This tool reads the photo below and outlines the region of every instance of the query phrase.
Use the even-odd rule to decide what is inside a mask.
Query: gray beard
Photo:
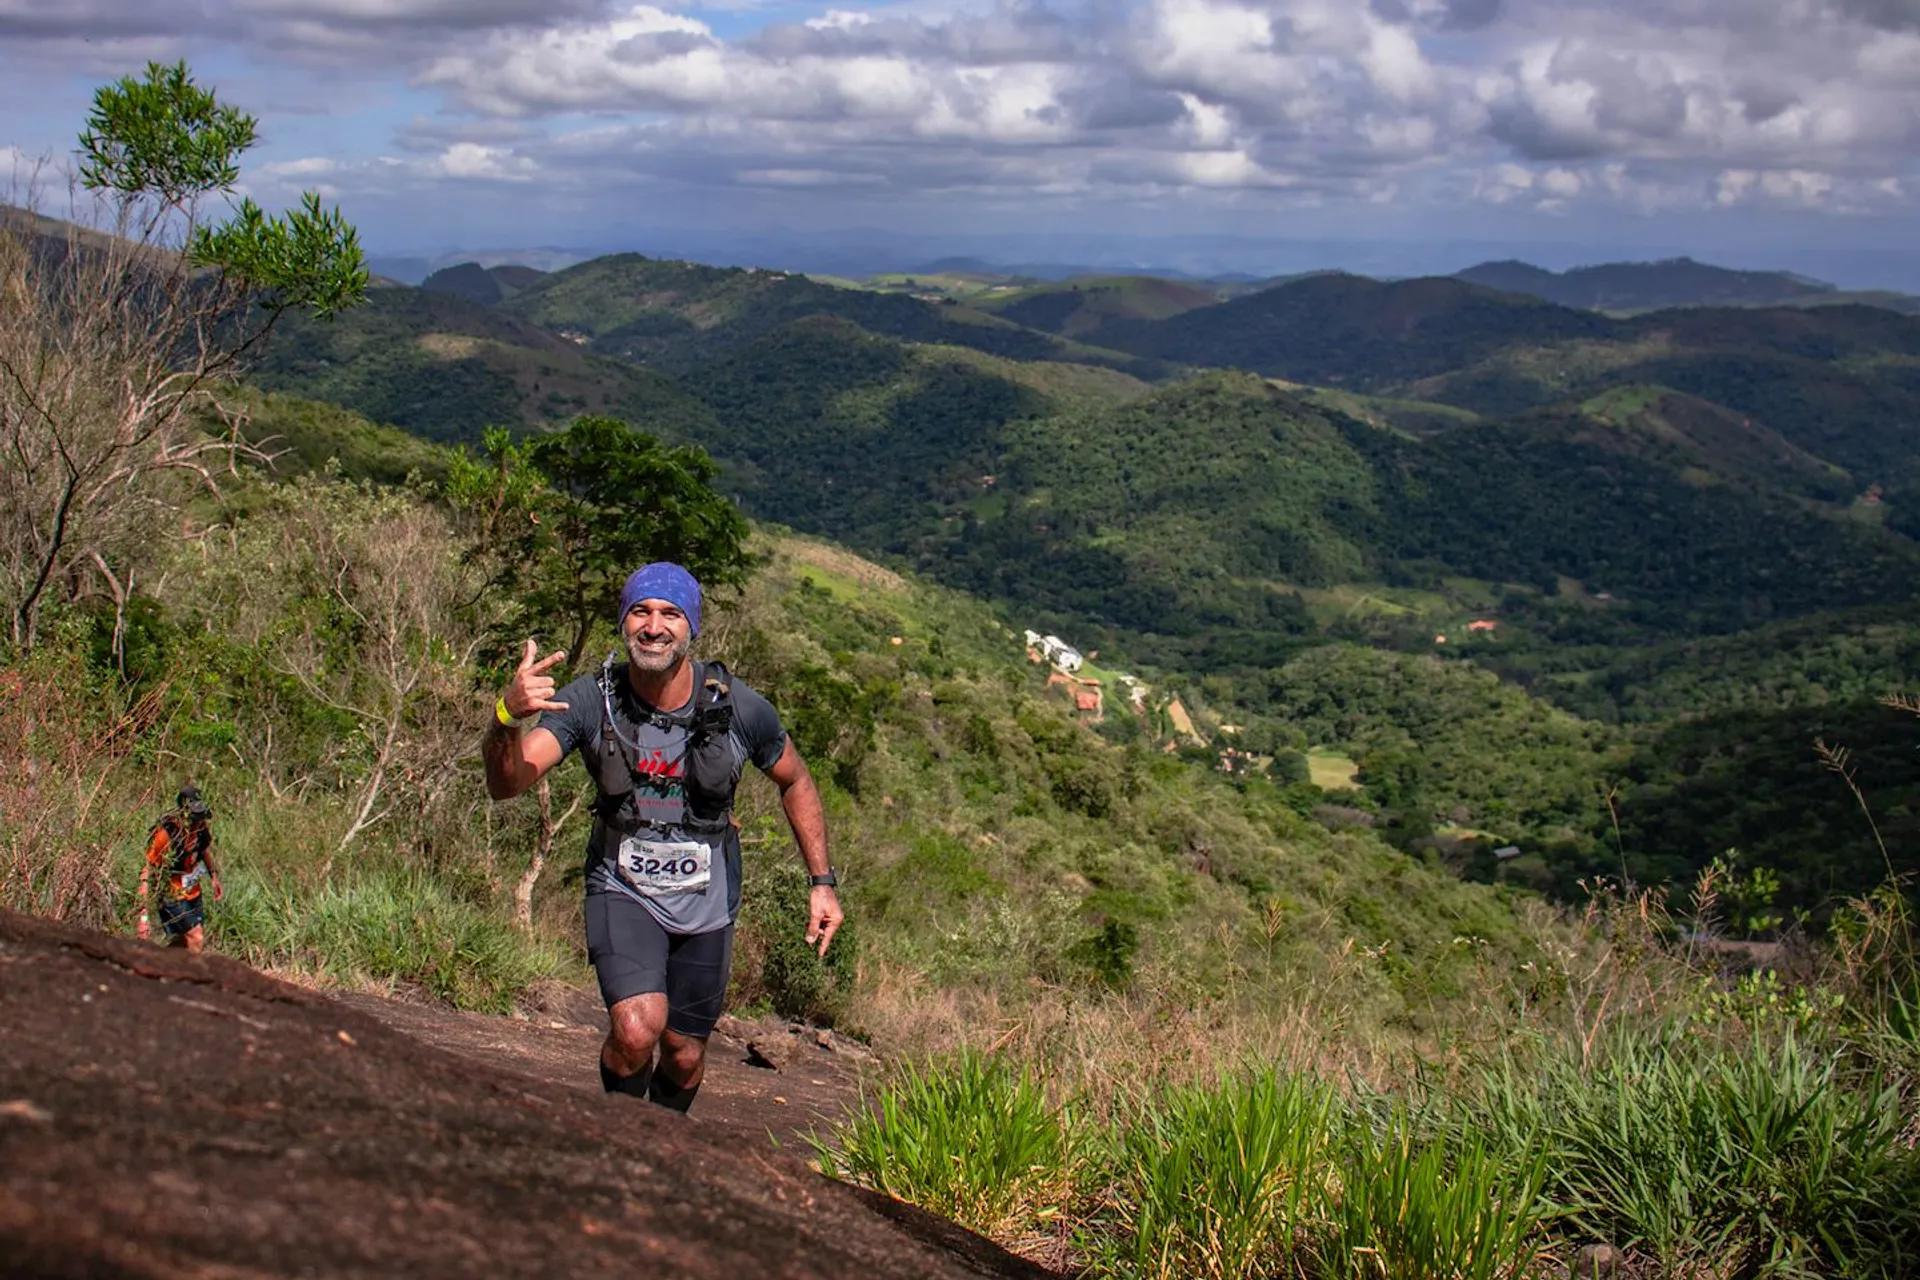
[[[625,637],[625,644],[631,665],[637,670],[652,673],[670,672],[690,651],[691,637],[675,643],[663,652],[653,652],[640,648],[640,635],[636,633]]]

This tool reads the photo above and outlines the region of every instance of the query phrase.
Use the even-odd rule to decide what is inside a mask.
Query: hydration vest
[[[186,888],[197,888],[199,869],[205,865],[203,855],[212,842],[211,831],[205,827],[196,828],[180,819],[173,813],[167,813],[156,821],[150,829],[149,841],[154,831],[165,831],[169,842],[169,861],[163,872]]]
[[[603,699],[603,724],[583,752],[597,791],[594,812],[599,825],[621,835],[637,835],[648,829],[672,834],[680,831],[712,842],[731,833],[732,806],[737,777],[731,739],[733,712],[730,674],[720,662],[694,663],[694,696],[689,708],[671,713],[644,707],[639,718],[658,728],[687,730],[687,745],[681,760],[684,815],[678,823],[664,825],[641,818],[636,801],[635,746],[624,739],[617,725],[615,713],[628,670],[610,654],[601,667],[598,683]]]

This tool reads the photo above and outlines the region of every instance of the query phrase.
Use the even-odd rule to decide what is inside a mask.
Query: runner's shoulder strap
[[[150,826],[148,838],[150,845],[154,832],[164,832],[168,839],[169,851],[174,869],[184,869],[193,859],[195,854],[210,842],[210,838],[198,841],[191,839],[191,831],[183,827],[176,814],[170,812],[163,815]]]

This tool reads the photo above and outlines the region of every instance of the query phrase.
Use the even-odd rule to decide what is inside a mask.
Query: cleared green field
[[[1359,767],[1352,757],[1326,748],[1312,748],[1307,753],[1310,782],[1324,790],[1360,790],[1357,778]]]
[[[1377,614],[1389,616],[1438,615],[1453,612],[1454,604],[1442,593],[1406,588],[1389,587],[1379,584],[1341,583],[1326,587],[1301,587],[1296,589],[1316,621],[1324,625],[1347,617]]]

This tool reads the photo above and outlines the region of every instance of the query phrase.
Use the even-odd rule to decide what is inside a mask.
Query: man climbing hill
[[[201,880],[210,881],[215,901],[223,898],[223,888],[211,857],[211,811],[197,788],[190,782],[177,793],[175,809],[159,819],[151,829],[137,890],[142,908],[136,931],[141,940],[149,937],[151,929],[148,909],[150,876],[155,869],[164,868],[165,881],[160,908],[161,924],[170,944],[198,953],[204,947],[204,915]]]
[[[771,705],[720,665],[688,657],[700,626],[701,590],[693,575],[677,564],[656,561],[632,573],[622,592],[618,622],[628,661],[610,655],[597,671],[581,675],[556,695],[550,671],[565,653],[540,658],[529,639],[519,668],[498,701],[483,747],[489,793],[498,800],[523,793],[576,748],[598,792],[587,853],[586,935],[611,1025],[599,1062],[604,1088],[686,1112],[703,1077],[706,1044],[722,1008],[741,893],[741,852],[731,807],[741,770],[749,760],[775,783],[811,882],[806,940],[824,954],[843,919],[828,858],[824,814],[816,785]]]

